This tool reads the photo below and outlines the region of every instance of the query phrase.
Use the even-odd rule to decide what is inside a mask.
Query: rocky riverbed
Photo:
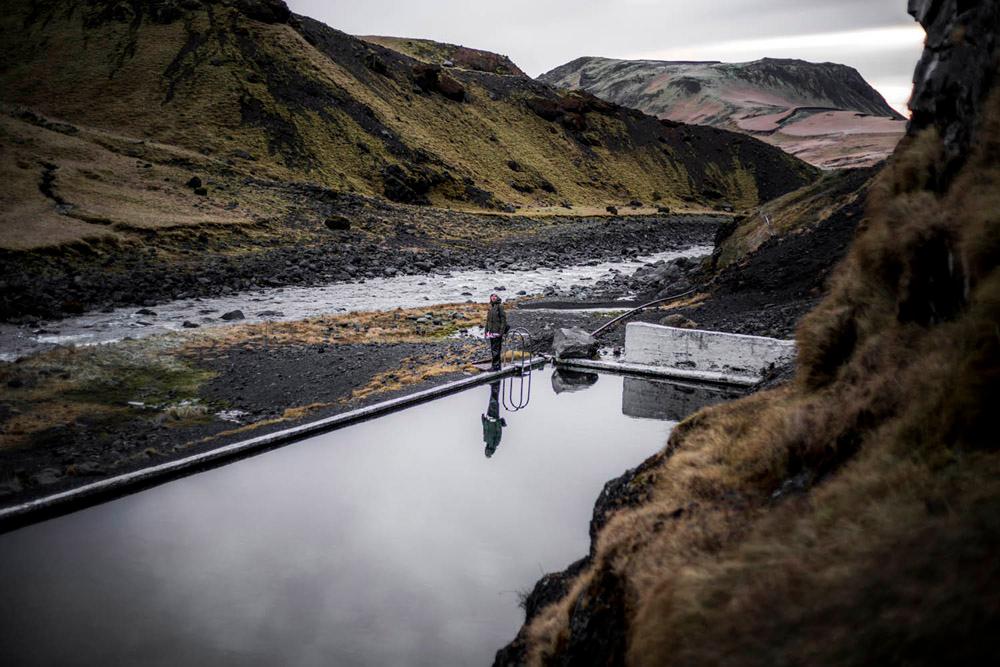
[[[91,245],[52,252],[0,253],[0,321],[28,325],[73,314],[129,308],[148,308],[178,300],[217,298],[287,286],[309,287],[409,276],[481,271],[523,272],[601,262],[622,262],[665,251],[711,244],[720,216],[529,217],[469,214],[416,208],[383,212],[372,204],[335,219],[344,221],[321,235],[304,232],[280,244],[270,237],[264,246],[255,246],[251,237],[234,244],[231,237],[200,234],[158,238],[143,246]],[[249,251],[233,252],[232,247],[251,247]]]

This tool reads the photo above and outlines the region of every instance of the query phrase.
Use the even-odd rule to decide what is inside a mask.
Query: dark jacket
[[[485,329],[485,333],[506,334],[510,328],[507,322],[507,317],[501,303],[496,303],[490,305],[486,320]]]

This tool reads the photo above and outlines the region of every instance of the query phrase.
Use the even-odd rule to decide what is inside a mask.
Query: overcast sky
[[[922,49],[923,31],[906,13],[903,0],[407,0],[286,0],[294,12],[307,15],[349,33],[429,38],[506,54],[532,77],[580,56],[677,60],[719,60],[737,62],[766,57],[791,57],[820,62],[837,62],[854,66],[895,107],[905,113],[914,67]]]

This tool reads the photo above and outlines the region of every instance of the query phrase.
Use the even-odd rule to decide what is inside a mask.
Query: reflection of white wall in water
[[[625,416],[670,421],[679,421],[705,407],[726,401],[741,396],[742,392],[711,387],[663,381],[637,377],[624,377],[622,404],[622,412]]]
[[[676,328],[644,323],[629,323],[626,328],[625,359],[627,363],[688,370],[721,373],[732,376],[759,377],[772,365],[781,365],[794,359],[796,352],[794,341],[709,331]]]

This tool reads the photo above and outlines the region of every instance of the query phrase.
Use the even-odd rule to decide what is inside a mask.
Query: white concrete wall
[[[626,363],[698,371],[722,373],[729,376],[760,377],[771,365],[779,365],[795,358],[796,350],[794,341],[709,331],[676,328],[644,323],[629,323],[626,328],[625,359]]]

